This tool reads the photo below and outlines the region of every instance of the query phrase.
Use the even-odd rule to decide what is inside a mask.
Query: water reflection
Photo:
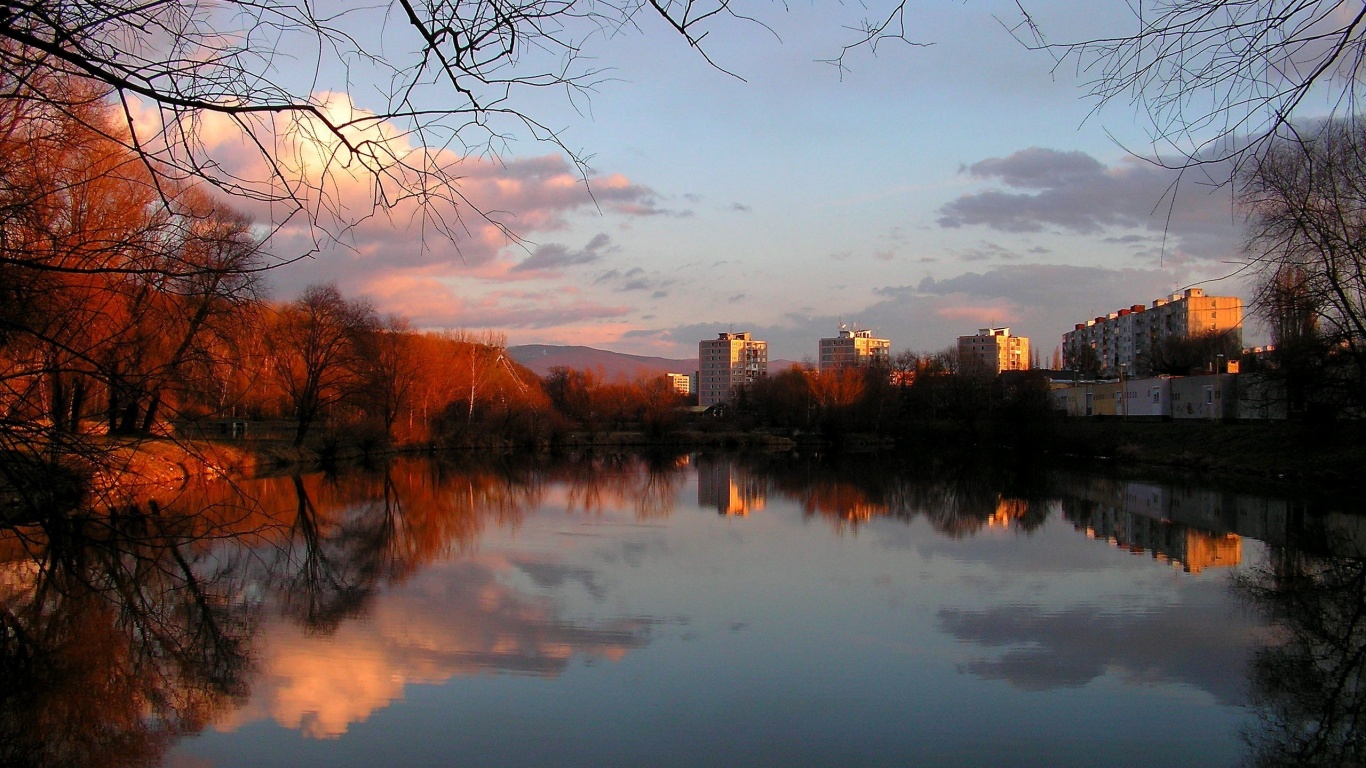
[[[1366,763],[1366,743],[1362,731],[1362,720],[1366,715],[1366,690],[1362,690],[1366,667],[1366,563],[1360,559],[1317,556],[1291,550],[1277,550],[1266,566],[1253,570],[1238,580],[1239,590],[1279,628],[1277,640],[1257,652],[1250,671],[1261,721],[1259,728],[1248,733],[1257,766],[1358,766]]]
[[[1354,517],[1252,495],[997,466],[967,458],[581,455],[556,462],[485,464],[403,460],[372,469],[197,486],[176,497],[110,511],[56,514],[0,533],[0,765],[155,765],[176,741],[209,728],[225,734],[267,721],[316,739],[335,740],[422,687],[493,675],[552,681],[596,661],[622,661],[667,637],[692,644],[706,639],[705,620],[772,577],[792,612],[780,620],[834,643],[895,644],[917,636],[917,649],[952,640],[944,673],[1029,694],[1093,691],[1104,680],[1138,688],[1186,687],[1231,710],[1254,702],[1263,721],[1246,735],[1260,765],[1358,765],[1366,576]],[[837,548],[800,549],[780,521],[784,516],[835,541],[873,540],[860,556],[887,562],[872,584],[829,591],[821,573],[847,567]],[[864,682],[857,666],[844,661],[839,668],[860,699],[880,702],[877,678],[901,674],[881,666]],[[737,607],[718,624],[739,635],[764,623]],[[895,625],[898,601],[913,601],[925,625]],[[811,660],[793,662],[799,677],[783,685],[803,697]],[[832,618],[871,599],[886,615]],[[766,658],[781,654],[789,631],[767,636]],[[724,534],[731,557],[709,560]],[[889,620],[888,635],[872,638],[873,627]],[[677,559],[677,571],[651,571]]]
[[[250,640],[260,616],[259,604],[247,597],[245,570],[209,557],[205,537],[250,532],[204,516],[185,517],[150,505],[98,516],[73,514],[49,517],[38,524],[5,531],[0,544],[0,764],[15,766],[81,765],[110,766],[150,763],[180,735],[201,730],[217,713],[240,704],[249,688]]]

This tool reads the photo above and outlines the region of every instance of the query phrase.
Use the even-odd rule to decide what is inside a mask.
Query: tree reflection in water
[[[5,554],[0,594],[0,763],[9,766],[112,766],[151,763],[180,734],[201,730],[216,711],[246,696],[250,636],[260,613],[256,604],[243,598],[245,571],[231,563],[217,562],[201,544],[207,531],[202,519],[186,518],[150,503],[107,514],[57,514],[37,524],[4,532],[0,545]]]
[[[1277,641],[1256,653],[1251,671],[1255,702],[1260,710],[1261,728],[1248,735],[1256,766],[1358,766],[1366,764],[1366,734],[1362,730],[1366,707],[1363,673],[1366,668],[1366,562],[1359,558],[1315,556],[1288,549],[1274,550],[1267,566],[1240,577],[1237,588],[1278,627]]]
[[[361,614],[380,587],[401,582],[427,563],[451,553],[472,549],[489,524],[514,527],[540,499],[546,475],[525,466],[451,466],[425,461],[397,461],[376,470],[334,477],[318,474],[251,480],[249,494],[223,482],[193,486],[165,505],[151,499],[114,509],[71,504],[0,526],[0,766],[111,766],[156,764],[176,738],[202,730],[223,712],[240,706],[248,696],[254,633],[269,605],[313,633],[333,633],[346,618]],[[604,493],[649,499],[642,514],[656,514],[679,480],[664,479],[672,472],[601,472],[580,462],[564,471],[581,479],[571,497],[602,499]]]

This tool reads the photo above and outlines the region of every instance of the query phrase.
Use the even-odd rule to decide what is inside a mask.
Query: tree
[[[1355,86],[1366,60],[1366,9],[1334,0],[1158,0],[1130,5],[1136,26],[1130,33],[1053,43],[1026,9],[1020,27],[1023,43],[1053,55],[1060,66],[1073,66],[1089,78],[1089,94],[1100,104],[1127,99],[1151,120],[1154,148],[1175,150],[1180,158],[1168,164],[1180,167],[1256,156],[1282,129],[1290,126],[1298,108],[1321,91],[1341,116],[1350,119],[1361,107]]]
[[[392,438],[395,425],[403,411],[411,410],[424,363],[418,352],[415,335],[410,329],[407,321],[391,314],[371,333],[362,339],[365,383],[363,388],[368,412],[378,415],[386,436]]]
[[[270,333],[276,373],[288,397],[292,412],[297,423],[294,439],[295,446],[302,445],[313,425],[326,410],[354,394],[363,379],[363,346],[365,337],[377,332],[378,321],[373,309],[366,302],[345,300],[334,284],[309,286],[300,298],[282,308]]]
[[[258,277],[264,258],[250,220],[201,189],[157,179],[128,147],[108,104],[80,82],[51,77],[28,80],[30,87],[42,86],[47,97],[9,94],[0,100],[0,343],[0,450],[46,455],[50,465],[78,455],[86,466],[103,463],[102,449],[87,433],[95,431],[95,418],[111,433],[145,434],[192,402],[198,407],[221,371],[221,353],[240,330],[240,320],[257,299]],[[0,468],[0,483],[29,482]],[[0,93],[16,74],[0,70]]]
[[[1153,344],[1145,360],[1139,360],[1140,369],[1129,373],[1136,376],[1149,375],[1167,375],[1186,376],[1196,372],[1214,371],[1220,358],[1226,361],[1239,359],[1241,352],[1241,335],[1236,328],[1222,331],[1207,331],[1186,335],[1168,335]]]
[[[1366,126],[1330,121],[1314,133],[1280,141],[1249,165],[1241,178],[1241,200],[1248,217],[1247,259],[1260,284],[1253,308],[1269,320],[1289,354],[1318,349],[1311,360],[1286,359],[1287,364],[1327,364],[1322,386],[1338,389],[1336,396],[1361,408],[1366,406],[1366,154]]]

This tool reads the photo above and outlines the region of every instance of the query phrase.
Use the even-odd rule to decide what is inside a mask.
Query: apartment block
[[[994,373],[1005,371],[1028,370],[1030,366],[1030,341],[1028,337],[1011,335],[1009,327],[981,328],[975,336],[963,336],[958,338],[958,352],[960,364],[965,368],[976,366]]]
[[[676,393],[683,395],[690,395],[692,392],[692,375],[688,374],[670,372],[663,375]]]
[[[1063,337],[1064,366],[1068,368],[1082,367],[1086,358],[1094,353],[1102,376],[1117,376],[1122,370],[1134,375],[1145,375],[1150,372],[1150,359],[1155,348],[1167,339],[1230,332],[1238,335],[1236,345],[1240,346],[1243,306],[1241,298],[1226,296],[1206,296],[1201,288],[1191,288],[1163,299],[1154,300],[1149,308],[1140,303],[1077,325]]]
[[[837,337],[820,339],[819,344],[818,367],[819,372],[834,371],[855,367],[886,366],[890,365],[890,340],[872,337],[872,331],[864,329],[850,330],[841,328]]]
[[[699,405],[705,407],[731,401],[739,389],[767,376],[768,342],[752,339],[748,332],[738,333],[719,333],[716,339],[699,341],[699,362],[698,383]]]

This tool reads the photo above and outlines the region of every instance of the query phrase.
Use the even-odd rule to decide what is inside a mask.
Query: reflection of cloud
[[[963,669],[984,679],[1006,681],[1022,690],[1039,691],[1083,685],[1111,672],[1127,682],[1139,684],[1184,683],[1204,690],[1223,703],[1241,706],[1246,700],[1245,668],[1256,633],[1254,626],[1238,616],[1204,605],[1180,605],[1143,613],[1108,613],[1091,606],[1050,613],[1035,606],[1014,605],[982,611],[940,610],[940,623],[953,637],[991,649],[1006,649],[998,657],[973,659]]]
[[[650,620],[639,618],[618,619],[599,626],[585,626],[560,619],[550,601],[525,597],[499,580],[511,565],[504,562],[463,561],[429,569],[407,588],[380,596],[366,620],[345,623],[331,637],[313,637],[297,626],[277,624],[267,629],[259,663],[261,673],[251,703],[218,727],[233,728],[265,717],[315,738],[335,737],[403,695],[406,685],[441,682],[454,676],[505,672],[543,676],[559,675],[575,657],[616,659],[649,641]],[[590,572],[522,561],[515,565],[542,586],[557,586],[572,580],[600,593]]]
[[[530,561],[517,561],[516,566],[523,572],[541,589],[558,588],[573,583],[578,583],[587,592],[595,598],[601,599],[605,593],[603,588],[596,580],[596,574],[593,570],[581,567],[565,566],[560,564]]]

